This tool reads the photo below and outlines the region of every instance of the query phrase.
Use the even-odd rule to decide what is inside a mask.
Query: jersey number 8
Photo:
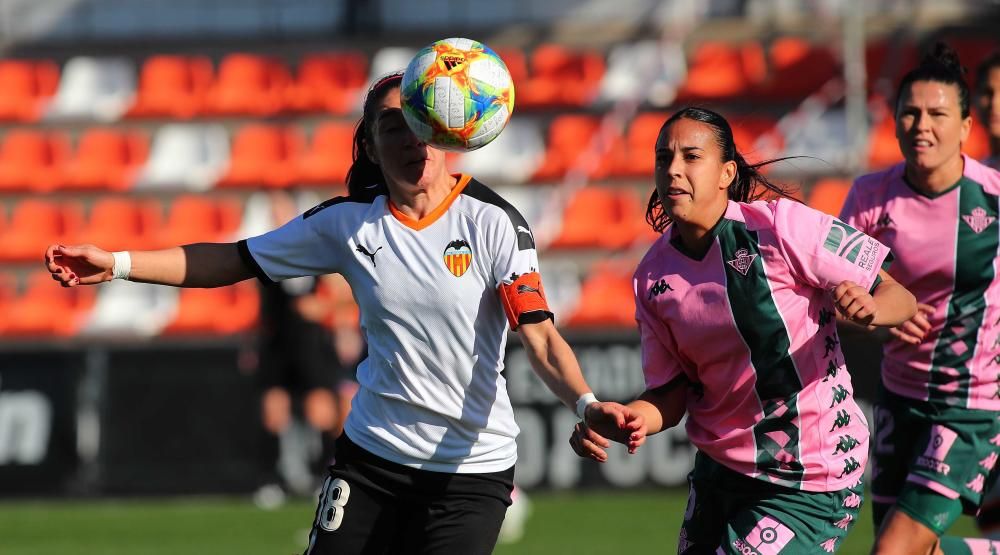
[[[338,478],[332,480],[328,479],[323,489],[322,498],[317,516],[317,523],[318,527],[325,531],[332,532],[337,530],[340,526],[342,522],[344,514],[344,508],[349,499],[350,493],[350,487],[348,483],[342,479]]]

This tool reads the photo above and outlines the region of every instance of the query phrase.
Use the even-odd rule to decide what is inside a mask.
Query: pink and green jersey
[[[703,257],[687,254],[674,228],[669,228],[642,259],[634,277],[637,314],[642,341],[643,365],[647,388],[653,389],[682,376],[690,383],[687,394],[687,431],[692,443],[713,460],[745,475],[805,491],[836,491],[859,483],[868,455],[868,424],[853,397],[853,389],[840,347],[831,290],[847,279],[871,290],[878,284],[878,271],[889,258],[888,248],[830,216],[786,199],[770,202],[730,203],[722,219],[712,230],[714,241]]]
[[[997,270],[1000,227],[997,220],[1000,191],[1000,173],[966,156],[964,175],[954,186],[939,194],[930,196],[911,187],[904,178],[904,164],[861,177],[854,184],[842,210],[841,219],[892,248],[895,258],[891,274],[917,297],[917,301],[936,308],[930,319],[932,330],[921,344],[914,346],[892,338],[885,344],[881,376],[886,388],[901,396],[973,409],[1000,410],[1000,281]]]

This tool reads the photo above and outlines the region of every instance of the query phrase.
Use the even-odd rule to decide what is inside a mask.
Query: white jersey
[[[240,242],[241,252],[263,281],[276,281],[306,275],[341,273],[349,283],[360,309],[362,327],[368,343],[368,356],[358,368],[359,390],[344,428],[350,439],[376,456],[411,467],[440,472],[475,473],[502,471],[515,464],[517,428],[502,372],[508,323],[497,289],[503,283],[510,284],[518,275],[538,271],[537,254],[531,232],[519,212],[489,188],[463,174],[443,204],[419,222],[401,213],[384,195],[367,204],[343,196],[325,202],[278,229]]]

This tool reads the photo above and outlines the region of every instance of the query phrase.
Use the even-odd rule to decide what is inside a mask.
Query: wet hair
[[[366,153],[365,145],[371,143],[378,104],[391,89],[399,87],[402,80],[403,72],[397,71],[385,75],[374,81],[366,94],[363,106],[363,115],[355,126],[352,154],[352,163],[347,173],[346,179],[349,198],[365,202],[369,202],[378,196],[389,194],[380,165],[373,162]]]
[[[894,108],[894,113],[898,112],[899,104],[903,97],[903,92],[909,89],[912,83],[920,81],[929,81],[956,86],[962,119],[969,117],[970,113],[970,93],[968,85],[965,79],[966,69],[961,64],[956,52],[944,42],[937,42],[931,51],[925,55],[917,67],[905,74],[901,81],[897,90]]]
[[[762,167],[788,158],[773,159],[752,164],[747,162],[743,156],[736,148],[731,127],[727,120],[716,112],[701,107],[688,107],[677,112],[667,119],[661,128],[658,137],[672,124],[682,119],[688,119],[704,123],[713,128],[717,144],[720,148],[722,162],[734,161],[737,167],[736,176],[728,188],[727,193],[729,199],[738,202],[748,202],[775,195],[794,199],[788,189],[771,181],[759,172]],[[647,206],[646,220],[656,232],[662,232],[672,221],[663,208],[658,192],[654,189]]]

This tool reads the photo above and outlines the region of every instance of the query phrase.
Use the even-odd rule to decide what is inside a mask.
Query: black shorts
[[[337,458],[321,491],[315,518],[305,555],[418,554],[475,555],[492,553],[507,508],[511,502],[514,468],[492,473],[460,474],[424,471],[390,462],[362,449],[342,434],[337,442]]]
[[[296,394],[302,394],[317,388],[335,389],[340,382],[349,377],[339,361],[332,342],[331,332],[318,324],[302,321],[294,322],[290,321],[285,323],[283,328],[271,334],[262,334],[259,355],[258,372],[261,389],[280,387]]]

